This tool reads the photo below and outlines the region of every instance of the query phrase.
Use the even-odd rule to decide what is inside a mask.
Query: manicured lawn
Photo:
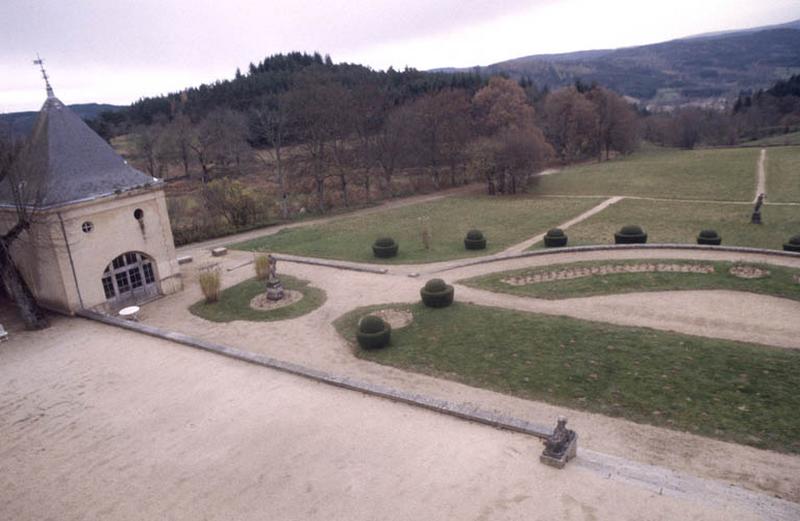
[[[696,243],[696,236],[703,229],[714,229],[721,235],[723,245],[747,246],[780,250],[788,238],[800,232],[800,206],[766,206],[762,208],[763,225],[754,225],[750,223],[753,205],[749,203],[744,204],[723,204],[670,201],[656,201],[625,199],[588,219],[566,230],[569,246],[596,244],[614,244],[613,234],[626,224],[641,225],[648,234],[648,243]],[[543,244],[537,244],[533,248],[542,248]]]
[[[583,262],[501,272],[465,280],[458,282],[469,286],[496,292],[546,299],[554,299],[648,291],[719,289],[750,292],[800,300],[800,284],[793,279],[800,271],[783,267],[763,265],[758,266],[769,271],[769,276],[757,279],[745,279],[732,275],[729,270],[737,263],[721,262],[666,260],[648,260]],[[524,277],[551,272],[606,266],[640,265],[641,264],[654,264],[714,266],[714,273],[680,273],[666,272],[616,273],[563,280],[551,280],[516,286],[502,281],[511,277]]]
[[[791,202],[800,203],[800,147],[780,147],[767,149],[766,169],[767,183],[767,202]]]
[[[567,168],[558,174],[542,177],[532,189],[538,195],[624,195],[679,199],[739,201],[749,201],[754,198],[756,169],[759,150],[754,148],[683,151],[673,149],[650,148],[629,156],[611,161]]]
[[[373,351],[355,350],[358,357],[380,363],[509,394],[636,421],[785,452],[800,453],[800,417],[795,413],[800,407],[800,352],[725,341],[470,305],[457,302],[445,309],[431,309],[418,305],[409,306],[415,316],[411,326],[393,331],[390,347]],[[338,330],[352,342],[358,319],[376,307],[358,309],[336,320]]]
[[[257,294],[265,292],[265,285],[264,281],[252,278],[222,291],[219,300],[215,303],[208,304],[203,300],[192,305],[189,309],[191,313],[207,320],[215,322],[228,322],[236,320],[261,321],[273,321],[294,318],[308,313],[321,306],[326,299],[325,291],[309,286],[309,282],[286,275],[281,275],[280,279],[285,289],[300,291],[304,295],[302,299],[288,306],[270,310],[259,310],[251,308],[249,303]]]
[[[377,214],[347,217],[330,223],[286,230],[274,235],[232,245],[234,249],[277,252],[308,256],[365,262],[395,263],[426,262],[485,255],[497,252],[557,225],[598,204],[603,199],[587,198],[571,199],[537,198],[525,196],[513,197],[466,196],[456,197],[390,210]],[[383,236],[393,237],[399,244],[398,256],[388,259],[375,259],[371,247],[376,238]],[[473,228],[482,230],[487,239],[487,250],[465,250],[463,240],[468,230]],[[429,225],[431,238],[429,250],[425,250],[421,238],[421,229],[424,222]]]

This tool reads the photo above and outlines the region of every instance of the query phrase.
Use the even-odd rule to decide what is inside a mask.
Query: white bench
[[[140,310],[140,306],[129,306],[121,309],[118,313],[119,317],[126,320],[138,321],[138,314]]]

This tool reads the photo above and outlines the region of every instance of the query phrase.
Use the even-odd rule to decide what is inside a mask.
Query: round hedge
[[[784,242],[783,248],[785,251],[796,252],[800,253],[800,234],[793,236],[785,243]]]
[[[567,236],[562,229],[558,228],[554,228],[547,231],[545,235],[544,240],[545,247],[561,247],[566,246],[568,240]]]
[[[381,318],[373,315],[369,315],[362,318],[359,324],[359,329],[357,333],[357,340],[360,346],[365,349],[376,349],[384,347],[389,344],[391,333],[391,326]]]
[[[453,303],[454,295],[454,289],[452,285],[448,285],[441,279],[430,279],[420,291],[421,297],[424,304],[429,307],[438,308],[446,307]]]
[[[637,225],[627,225],[622,227],[619,231],[614,233],[615,243],[618,244],[639,244],[647,242],[647,235],[641,227]]]
[[[704,245],[721,245],[721,238],[715,230],[705,229],[706,230],[701,230],[697,237],[697,244]]]
[[[474,229],[468,231],[464,241],[465,248],[469,250],[480,250],[486,248],[486,240],[483,233],[480,230]]]
[[[392,238],[386,237],[376,239],[372,246],[374,256],[380,258],[388,258],[396,256],[398,251],[399,246]]]

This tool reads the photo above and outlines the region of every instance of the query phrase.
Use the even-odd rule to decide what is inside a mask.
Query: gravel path
[[[191,315],[186,308],[201,297],[190,265],[186,266],[187,290],[144,306],[143,322],[153,325],[360,380],[453,401],[474,403],[483,409],[497,411],[540,423],[565,412],[582,437],[582,446],[592,450],[653,465],[663,466],[702,477],[729,481],[754,490],[763,490],[800,502],[800,457],[783,455],[602,416],[529,401],[368,362],[353,357],[349,346],[338,335],[330,322],[352,309],[369,304],[417,301],[421,280],[393,270],[384,276],[317,266],[280,262],[279,272],[306,279],[327,292],[327,303],[310,314],[292,320],[267,323],[236,322],[215,324]],[[735,300],[716,292],[682,292],[671,295],[662,303],[662,295],[643,294],[575,299],[575,310],[563,302],[522,299],[458,287],[457,299],[555,314],[562,314],[626,324],[653,319],[651,309],[659,309],[659,317],[651,327],[746,341],[788,345],[800,336],[800,328],[793,319],[782,325],[790,329],[777,340],[769,337],[772,320],[781,320],[771,316],[772,305],[782,309],[781,313],[798,313],[797,303],[749,294]],[[449,282],[493,271],[581,260],[641,258],[699,258],[707,260],[745,259],[756,263],[770,260],[766,255],[743,255],[716,251],[688,252],[684,250],[636,251],[630,250],[547,255],[458,268],[448,274]],[[252,257],[252,253],[232,251],[220,260],[226,287],[252,276],[252,265],[236,268]],[[736,307],[739,321],[726,319],[724,311]],[[716,317],[714,327],[696,320],[698,316]],[[800,259],[780,258],[780,262],[800,268]],[[198,259],[194,266],[213,259],[205,253],[206,257]]]
[[[526,436],[492,429],[388,401],[359,395],[140,335],[81,320],[56,318],[50,330],[18,335],[0,349],[0,490],[0,518],[18,521],[107,519],[234,520],[403,520],[416,519],[703,520],[796,520],[800,506],[718,483],[613,460],[590,451],[560,472],[538,463],[541,443]]]

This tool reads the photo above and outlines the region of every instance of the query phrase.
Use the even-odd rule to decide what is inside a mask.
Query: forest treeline
[[[729,114],[692,107],[664,114],[648,114],[607,88],[580,83],[550,92],[526,78],[516,81],[501,77],[486,78],[476,74],[425,73],[411,69],[379,71],[353,64],[334,64],[327,55],[293,53],[270,57],[227,80],[160,97],[143,99],[121,112],[104,114],[92,124],[105,137],[128,134],[137,166],[158,177],[180,177],[196,180],[204,202],[199,210],[172,204],[171,215],[203,211],[220,217],[228,227],[239,229],[269,220],[272,207],[283,220],[299,209],[324,213],[333,207],[368,202],[374,198],[461,185],[469,181],[482,180],[489,194],[513,194],[525,189],[534,173],[550,165],[604,159],[632,152],[643,138],[658,144],[691,148],[701,144],[733,144],[768,127],[775,131],[798,127],[797,76],[766,91],[743,97]],[[195,229],[178,243],[211,234],[198,229],[205,219],[183,218]],[[268,178],[271,189],[254,189],[250,181],[255,174]]]

